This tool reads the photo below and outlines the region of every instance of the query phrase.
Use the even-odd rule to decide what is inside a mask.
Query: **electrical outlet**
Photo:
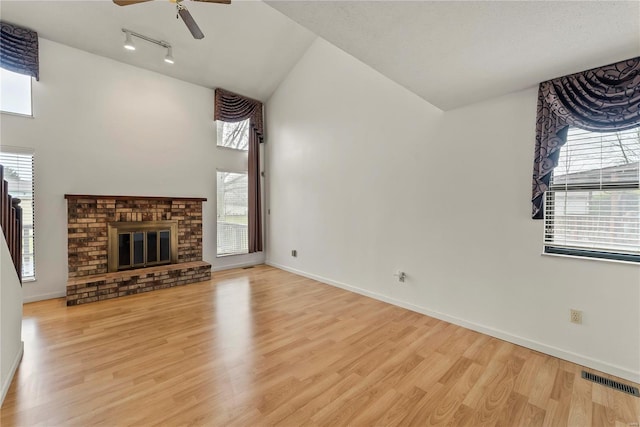
[[[293,257],[297,257],[297,249],[296,251],[295,249],[291,251],[291,256]]]
[[[570,321],[571,323],[582,324],[582,311],[573,309],[571,309],[570,312]]]
[[[399,270],[393,275],[396,277],[397,277],[399,282],[404,283],[407,276],[405,272]]]

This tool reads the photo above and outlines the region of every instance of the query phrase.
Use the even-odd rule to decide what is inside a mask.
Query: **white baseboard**
[[[27,303],[40,301],[49,299],[53,299],[63,297],[67,296],[66,295],[66,291],[57,291],[59,292],[55,292],[46,294],[35,295],[23,298],[23,303]]]
[[[267,260],[266,264],[280,269],[349,291],[366,296],[454,324],[540,352],[612,375],[640,384],[640,372],[632,370],[579,354],[522,337],[497,329],[452,316],[399,300],[377,293],[296,269]]]
[[[3,403],[10,386],[24,353],[24,342],[21,342],[20,348],[13,362],[8,376],[2,385],[1,393],[0,398],[0,408]]]

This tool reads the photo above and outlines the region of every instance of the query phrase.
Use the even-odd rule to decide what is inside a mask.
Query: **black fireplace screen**
[[[158,230],[154,231],[122,232],[118,233],[118,269],[124,269],[138,267],[164,264],[170,262],[170,230]]]

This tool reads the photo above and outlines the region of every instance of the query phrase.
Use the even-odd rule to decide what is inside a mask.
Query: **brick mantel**
[[[167,201],[197,201],[202,202],[207,201],[207,198],[187,197],[179,197],[157,196],[124,196],[102,195],[86,195],[68,194],[63,195],[67,200],[80,199],[102,199],[125,200],[144,200]]]

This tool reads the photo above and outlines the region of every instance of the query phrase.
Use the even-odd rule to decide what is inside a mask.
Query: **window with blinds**
[[[640,127],[625,131],[606,133],[595,133],[572,127],[569,131],[566,144],[561,148],[558,166],[554,170],[550,188],[545,197],[545,221],[544,252],[548,253],[640,262]]]
[[[217,174],[217,255],[222,256],[248,253],[248,182],[247,173],[238,173],[218,171]]]
[[[4,177],[8,184],[8,188],[9,194],[21,200],[20,206],[22,207],[23,220],[22,241],[22,276],[23,280],[31,280],[35,279],[35,260],[34,237],[34,203],[33,152],[24,150],[19,148],[13,148],[2,146],[0,153],[0,162],[4,167]]]

